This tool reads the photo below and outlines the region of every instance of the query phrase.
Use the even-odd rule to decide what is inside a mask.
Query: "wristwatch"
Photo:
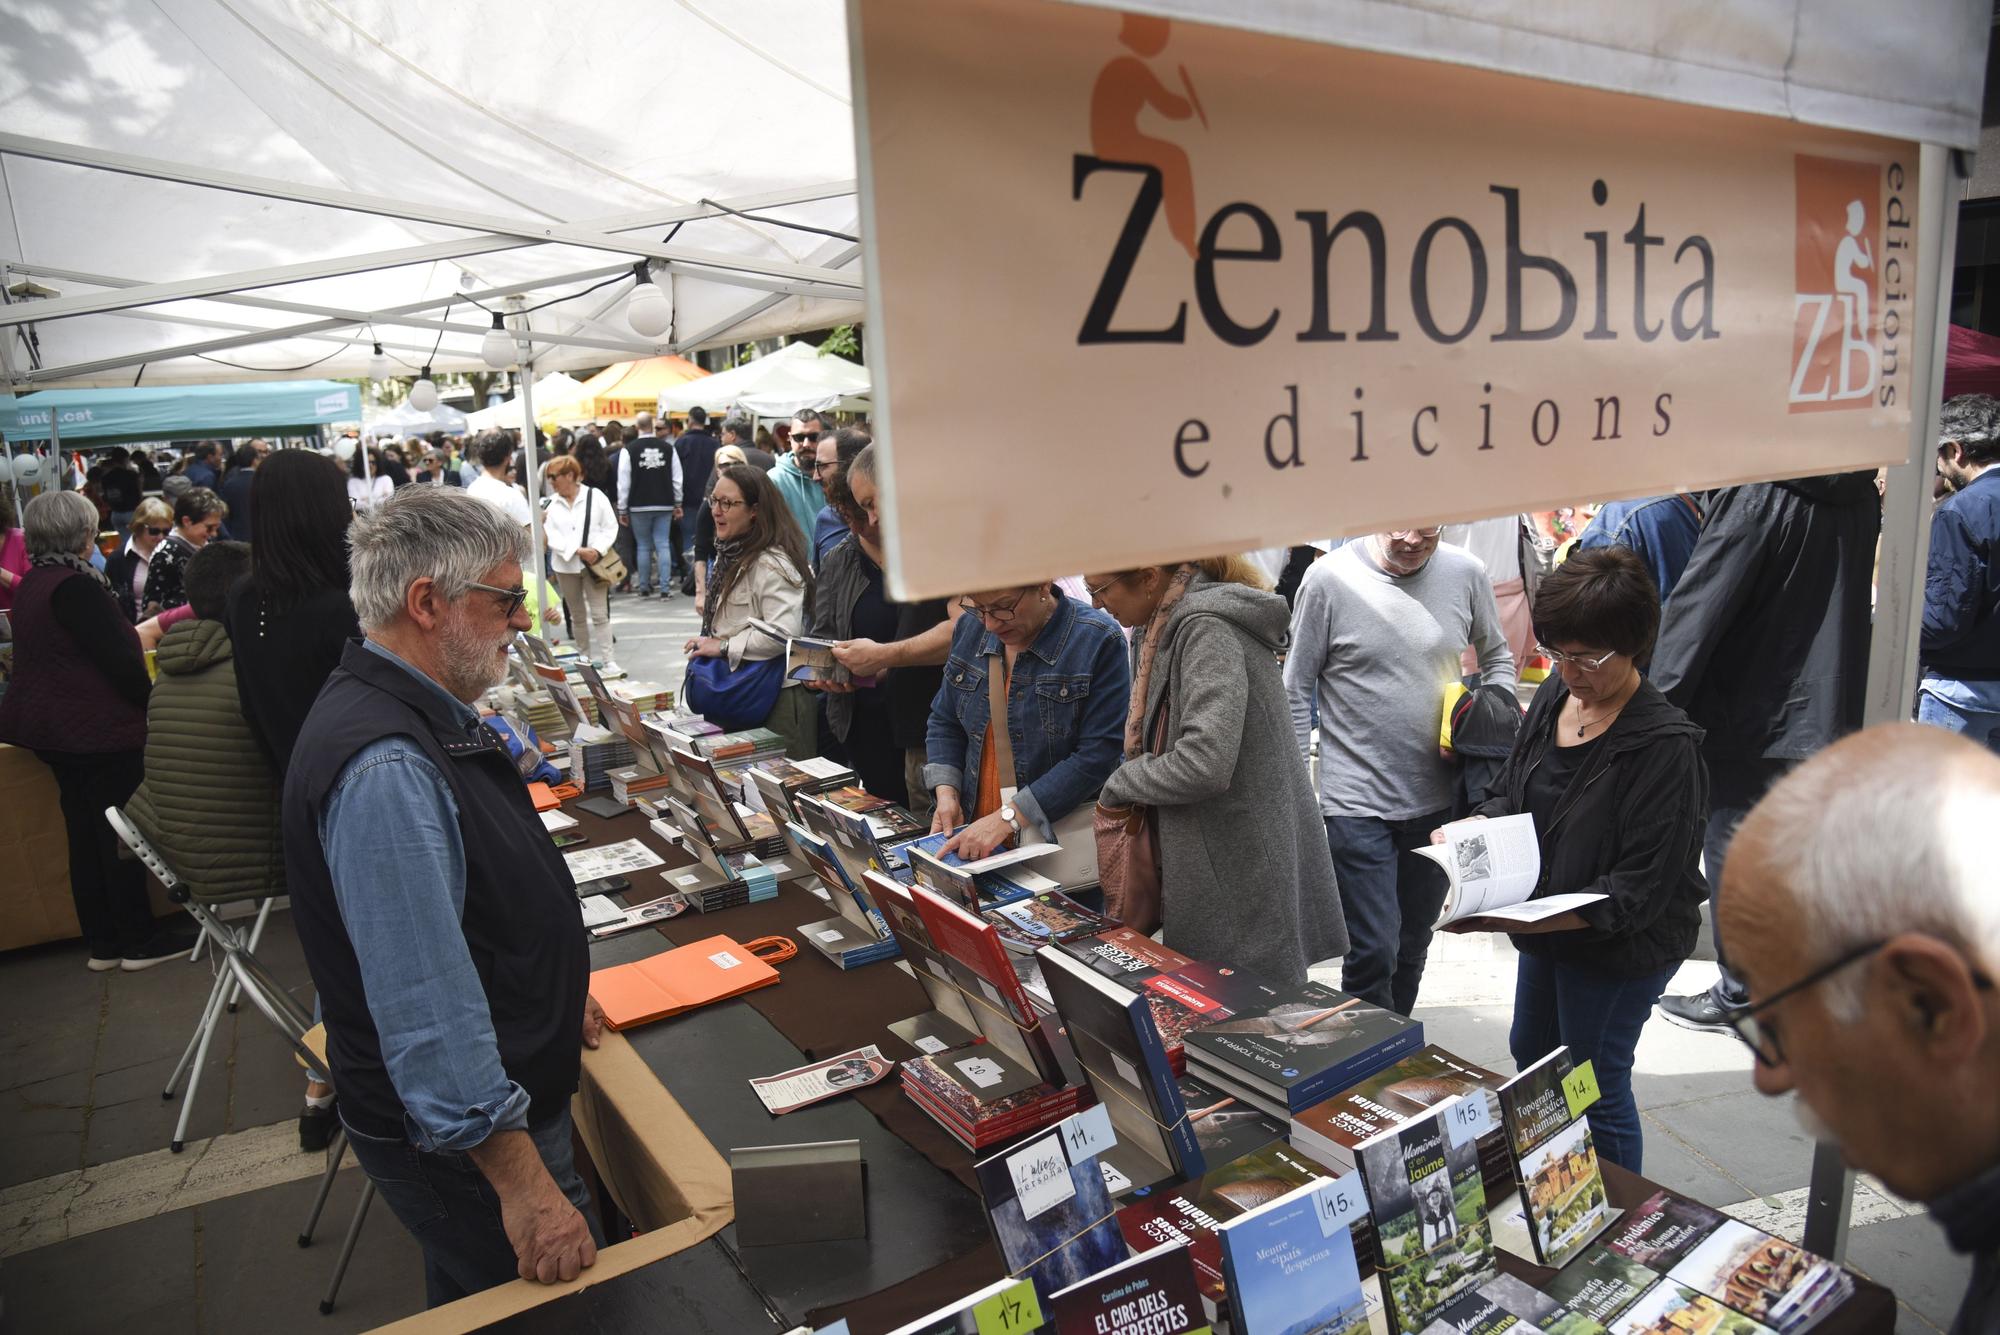
[[[1010,805],[1001,807],[998,813],[1010,826],[1018,837],[1022,832],[1022,827],[1017,815],[1015,808]]]

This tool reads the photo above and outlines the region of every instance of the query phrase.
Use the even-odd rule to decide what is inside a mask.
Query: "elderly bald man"
[[[1972,1281],[1953,1334],[2000,1331],[2000,998],[2000,866],[1990,841],[2000,825],[2000,758],[1960,736],[1909,723],[1874,727],[1835,743],[1779,782],[1745,819],[1731,847],[1718,907],[1732,967],[1746,983],[1751,1000],[1730,1013],[1731,1026],[1756,1054],[1755,1084],[1765,1095],[1797,1094],[1801,1118],[1820,1138],[1837,1142],[1853,1167],[1874,1173],[1898,1194],[1928,1203],[1954,1249],[1975,1257]]]

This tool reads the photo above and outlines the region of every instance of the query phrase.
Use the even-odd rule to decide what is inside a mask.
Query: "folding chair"
[[[226,962],[233,953],[255,951],[269,917],[273,899],[265,898],[247,934],[221,918],[212,906],[197,900],[158,851],[118,808],[108,806],[104,815],[120,839],[161,882],[172,900],[183,907],[196,921],[202,931],[190,959],[207,943],[215,943],[214,982],[197,1027],[162,1092],[162,1099],[171,1099],[183,1075],[189,1075],[183,1105],[169,1146],[173,1154],[182,1152],[191,1115],[213,1034],[225,1010],[234,1013],[241,982]]]

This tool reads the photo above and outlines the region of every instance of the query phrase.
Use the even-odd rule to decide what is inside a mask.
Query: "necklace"
[[[1615,718],[1636,691],[1636,683],[1614,707],[1610,709],[1597,720],[1585,721],[1584,708],[1580,700],[1575,701],[1579,723],[1575,732],[1578,739],[1584,738],[1589,728],[1601,726]]]

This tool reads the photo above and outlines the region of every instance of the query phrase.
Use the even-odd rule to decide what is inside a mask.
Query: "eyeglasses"
[[[824,433],[816,429],[794,429],[790,434],[790,439],[795,443],[801,442],[810,443],[817,442]]]
[[[712,510],[724,513],[747,504],[747,502],[712,496],[708,502]]]
[[[530,591],[524,587],[504,588],[477,582],[468,582],[468,588],[489,593],[506,600],[504,615],[504,619],[510,620],[523,606]]]
[[[1027,595],[1025,592],[1006,602],[982,605],[965,598],[961,599],[959,605],[963,612],[1000,624],[1010,623],[1014,618],[1018,608]]]
[[[1422,529],[1400,530],[1389,531],[1386,536],[1393,541],[1412,542],[1425,541],[1439,537],[1443,531],[1443,525]]]
[[[1574,666],[1585,672],[1596,672],[1603,668],[1611,658],[1617,656],[1617,651],[1610,651],[1595,657],[1588,657],[1565,653],[1538,643],[1535,647],[1537,653],[1549,659],[1552,665],[1569,665]]]
[[[1758,1064],[1773,1067],[1785,1065],[1786,1059],[1775,1023],[1758,1017],[1782,1001],[1810,989],[1839,971],[1883,949],[1890,941],[1884,938],[1861,945],[1754,1004],[1725,1008],[1722,1019],[1739,1040],[1749,1047]],[[1976,987],[1983,991],[1993,990],[1993,980],[1975,969],[1972,976]]]
[[[1121,573],[1112,576],[1101,584],[1096,586],[1085,585],[1086,593],[1093,602],[1098,601],[1106,591],[1120,583],[1125,579],[1126,575]]]
[[[171,531],[164,527],[146,526],[143,531],[149,535],[157,538],[161,538],[167,535]]]
[[[838,459],[829,461],[816,460],[809,464],[806,470],[810,475],[817,475],[822,472],[838,468]]]

